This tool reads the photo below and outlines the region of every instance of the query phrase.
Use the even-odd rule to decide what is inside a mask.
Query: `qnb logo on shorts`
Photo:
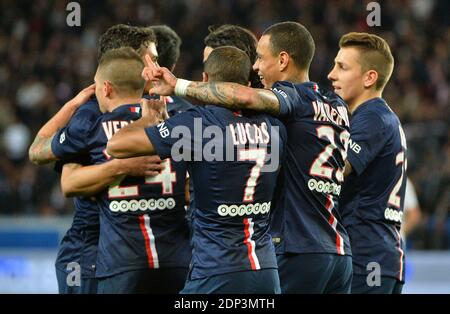
[[[386,208],[384,214],[385,219],[387,220],[401,223],[402,221],[403,212],[401,211],[395,210],[390,208]]]
[[[144,211],[151,210],[149,211],[160,210],[171,209],[175,208],[176,204],[175,200],[172,198],[161,198],[157,199],[150,199],[132,200],[112,201],[109,206],[109,209],[113,212],[121,212],[125,213],[129,211],[131,212],[135,212],[139,210]]]
[[[218,207],[218,214],[221,216],[229,216],[233,217],[236,216],[240,216],[256,214],[267,214],[270,210],[271,202],[266,202],[262,203],[247,204],[237,205],[227,205],[223,204]]]
[[[334,195],[339,196],[341,191],[341,185],[336,184],[319,180],[318,180],[311,178],[308,182],[308,188],[312,191],[316,191],[321,193],[334,194]]]

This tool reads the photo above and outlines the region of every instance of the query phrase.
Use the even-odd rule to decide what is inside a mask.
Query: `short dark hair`
[[[179,58],[180,54],[180,47],[182,43],[181,39],[178,35],[173,29],[166,25],[157,25],[147,27],[152,30],[156,37],[157,42],[158,62],[159,66],[165,67],[171,70],[176,64]]]
[[[119,94],[124,95],[142,95],[145,83],[145,81],[141,76],[142,71],[144,68],[144,64],[140,55],[130,47],[123,47],[115,49],[111,49],[105,52],[99,62],[97,71],[104,80],[109,80]]]
[[[313,58],[315,49],[315,44],[312,36],[308,30],[302,24],[295,22],[281,22],[271,26],[264,31],[263,35],[270,35],[270,41],[272,54],[277,56],[280,52],[284,51],[289,54],[290,58],[292,58],[297,67],[303,70],[309,70],[309,68]]]
[[[156,42],[156,36],[152,30],[134,26],[122,24],[118,24],[111,27],[103,34],[101,36],[99,40],[98,60],[100,60],[105,52],[111,49],[115,49],[123,47],[130,47],[139,53],[142,48],[146,46],[151,42]]]
[[[208,74],[210,81],[217,81],[232,82],[247,85],[249,81],[249,76],[252,65],[248,56],[245,52],[240,49],[233,46],[223,46],[213,50],[204,64],[204,72]]]
[[[251,31],[243,27],[236,25],[225,24],[223,25],[212,25],[208,27],[209,33],[205,38],[204,41],[205,46],[210,46],[212,49],[224,46],[234,46],[244,51],[248,56],[252,65],[255,63],[257,55],[256,51],[257,43],[257,39]],[[263,86],[257,73],[250,69],[250,80],[253,87],[263,87]]]

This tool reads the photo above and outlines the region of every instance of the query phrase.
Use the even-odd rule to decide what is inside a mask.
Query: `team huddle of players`
[[[39,131],[29,151],[30,159],[37,164],[55,162],[55,170],[61,171],[61,185],[65,196],[74,196],[76,211],[72,226],[62,240],[55,267],[60,293],[401,293],[404,280],[404,253],[400,230],[406,182],[406,141],[399,120],[382,97],[382,92],[393,71],[394,61],[387,42],[374,34],[350,33],[342,36],[333,68],[328,76],[335,92],[325,90],[309,80],[309,70],[315,51],[314,41],[308,30],[296,21],[271,25],[258,40],[249,30],[233,24],[212,28],[204,41],[203,79],[200,83],[177,78],[172,74],[180,53],[181,40],[169,26],[136,27],[122,24],[111,27],[100,37],[98,63],[93,83],[68,102]],[[79,265],[81,280],[73,280],[73,265]],[[370,280],[374,264],[380,269],[380,278]]]

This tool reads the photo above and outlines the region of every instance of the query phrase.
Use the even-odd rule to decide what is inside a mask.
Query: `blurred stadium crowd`
[[[410,243],[417,249],[450,249],[450,128],[450,61],[450,31],[449,22],[450,2],[446,0],[381,1],[381,26],[369,28],[366,22],[366,6],[369,1],[354,0],[297,0],[276,1],[262,0],[189,0],[151,1],[143,0],[103,1],[79,1],[82,10],[81,27],[69,27],[66,23],[66,6],[69,1],[25,0],[1,0],[0,6],[0,215],[64,215],[73,212],[72,201],[64,198],[59,187],[59,175],[50,167],[35,167],[28,161],[27,150],[39,127],[81,89],[91,83],[96,66],[97,42],[100,35],[109,27],[118,23],[128,23],[133,25],[168,24],[183,38],[181,56],[174,73],[183,77],[200,80],[203,43],[209,25],[228,23],[241,25],[250,29],[258,38],[267,26],[283,20],[296,20],[308,27],[316,40],[316,53],[311,71],[311,80],[329,86],[326,76],[331,68],[341,35],[350,31],[366,31],[376,33],[387,39],[396,59],[394,73],[384,95],[391,107],[401,118],[408,142],[408,175],[415,186],[423,215],[421,226],[411,235]]]

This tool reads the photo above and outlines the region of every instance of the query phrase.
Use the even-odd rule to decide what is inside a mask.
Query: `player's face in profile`
[[[206,61],[210,54],[213,50],[213,48],[209,46],[205,46],[203,53],[203,64]]]
[[[335,59],[334,67],[328,75],[328,78],[332,83],[335,93],[342,97],[350,106],[354,100],[364,92],[364,74],[361,67],[360,61],[360,53],[357,49],[350,47],[340,49]]]
[[[263,35],[260,39],[257,46],[257,58],[255,63],[252,68],[257,72],[260,77],[261,81],[265,88],[271,88],[274,83],[280,79],[278,77],[280,73],[277,66],[278,62],[277,56],[274,56],[270,48],[270,35]]]

